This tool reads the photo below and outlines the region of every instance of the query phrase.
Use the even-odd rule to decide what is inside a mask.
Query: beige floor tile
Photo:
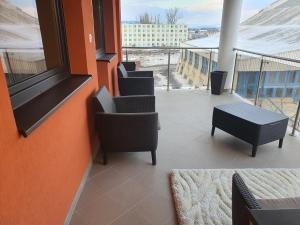
[[[165,222],[171,217],[175,215],[173,203],[168,199],[160,195],[159,193],[153,192],[153,193],[144,199],[139,203],[138,203],[134,209],[138,213],[146,219],[149,223],[157,225],[163,224]]]
[[[70,225],[92,225],[92,223],[86,219],[82,217],[82,216],[75,212],[72,217],[72,219],[70,223]]]
[[[109,196],[116,201],[117,201],[125,207],[129,209],[130,208],[134,207],[135,203],[136,204],[143,199],[148,196],[151,189],[150,187],[147,187],[140,184],[133,179],[131,179],[109,192]]]
[[[110,165],[112,164],[104,165],[100,162],[98,161],[100,160],[95,160],[93,166],[89,175],[89,179],[90,179],[99,174],[112,168],[114,166]]]
[[[78,210],[78,213],[84,221],[89,221],[94,225],[108,225],[110,224],[126,211],[126,208],[125,208],[118,202],[106,195],[103,196],[93,201],[86,207]]]
[[[122,216],[112,223],[112,225],[154,225],[145,220],[142,216],[135,211],[133,210],[130,211]]]
[[[118,172],[113,168],[110,169],[99,174],[90,179],[89,183],[90,183],[97,186],[101,191],[100,195],[108,192],[125,182],[128,178],[123,176],[122,174]]]
[[[100,197],[103,192],[96,184],[89,182],[87,182],[85,187],[82,193],[81,194],[80,198],[77,205],[76,210],[80,209],[85,207],[96,198]]]

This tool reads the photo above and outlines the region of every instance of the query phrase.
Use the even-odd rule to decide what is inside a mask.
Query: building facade
[[[132,24],[122,23],[122,34],[123,46],[132,47],[136,46],[145,47],[156,47],[169,46],[176,47],[180,46],[180,43],[185,42],[188,38],[188,28],[186,25],[178,24],[173,25],[171,24]]]
[[[300,101],[300,70],[297,65],[289,64],[276,60],[268,59],[264,65],[264,69],[261,86],[260,95],[261,98],[290,98],[294,101]],[[213,71],[217,70],[217,51],[212,50],[212,52],[205,50],[183,50],[177,67],[177,71],[188,80],[189,83],[195,87],[200,87],[206,85],[209,73],[209,71]],[[255,99],[257,87],[260,74],[259,70],[261,58],[246,57],[239,58],[236,70],[236,77],[234,86],[237,93],[241,96],[248,99]],[[210,56],[212,60],[210,64]]]

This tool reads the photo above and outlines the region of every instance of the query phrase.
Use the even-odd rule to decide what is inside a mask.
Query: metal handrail
[[[264,57],[272,58],[281,60],[286,61],[297,63],[300,63],[300,60],[288,58],[274,55],[266,54],[252,51],[236,48],[232,49],[240,52],[242,52],[252,54]]]
[[[200,50],[202,49],[206,50],[215,49],[220,49],[217,47],[141,47],[131,46],[133,47],[127,46],[123,46],[122,49],[139,49],[156,50],[174,50],[191,49],[197,49],[195,50],[200,49]]]
[[[251,51],[238,48],[234,48],[233,51],[235,51],[234,73],[236,73],[238,60],[237,57],[242,55],[237,53],[239,52],[244,53],[248,53],[254,55],[256,55],[260,57],[260,64],[259,77],[257,89],[256,91],[255,102],[254,104],[257,105],[258,103],[260,92],[260,86],[261,86],[264,69],[264,63],[266,63],[266,58],[270,58],[296,63],[300,63],[300,60],[294,59],[278,56],[267,54]],[[169,92],[170,78],[170,51],[173,50],[186,50],[210,50],[209,63],[209,69],[211,69],[212,59],[212,51],[216,49],[220,49],[217,47],[192,47],[194,46],[188,47],[135,47],[125,46],[121,48],[125,50],[126,50],[126,59],[128,62],[128,50],[131,49],[157,50],[168,50],[168,64],[167,85],[167,89]],[[298,123],[300,111],[300,102],[298,108],[296,115],[295,122],[294,120],[293,130],[291,135],[294,135]],[[231,90],[231,93],[233,93],[234,85],[235,78],[233,78]],[[210,80],[208,77],[207,88],[207,90],[209,90],[209,86]]]
[[[260,64],[259,78],[256,91],[256,95],[254,104],[257,105],[259,98],[262,79],[263,73],[264,68],[263,70],[264,63],[266,60],[266,58],[269,58],[276,59],[288,62],[299,63],[300,65],[300,60],[294,59],[278,56],[268,54],[260,53],[252,51],[236,48],[234,48],[234,51],[239,52],[250,53],[248,54],[256,55],[261,57]],[[300,113],[300,102],[299,100],[297,111],[296,113],[292,131],[291,136],[294,136],[297,129]]]
[[[216,50],[220,48],[216,47],[165,47],[161,46],[153,47],[139,47],[131,46],[133,47],[127,46],[123,46],[122,49],[125,50],[126,58],[127,63],[129,58],[128,55],[128,49],[135,49],[154,50],[168,50],[168,67],[167,72],[168,70],[167,79],[167,91],[171,90],[170,89],[170,60],[171,50],[210,50],[209,68],[209,72],[211,70],[212,60],[212,50]],[[210,74],[208,74],[207,89],[208,90],[209,90],[210,78]]]
[[[295,120],[293,126],[292,133],[289,135],[294,136],[295,136],[295,133],[297,129],[297,125],[299,125],[298,120],[299,122],[300,107],[300,102],[299,100],[297,111],[295,116]]]

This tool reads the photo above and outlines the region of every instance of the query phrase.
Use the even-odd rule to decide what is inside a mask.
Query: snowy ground
[[[154,72],[155,82],[155,88],[166,88],[168,81],[167,82],[168,76],[168,50],[128,50],[128,60],[137,62],[141,70],[150,70]],[[170,88],[176,89],[185,88],[194,88],[188,84],[187,80],[184,79],[183,76],[176,72],[176,66],[179,61],[181,52],[180,50],[172,50],[170,60]],[[124,55],[124,61],[126,58],[126,54],[124,51],[123,57]]]

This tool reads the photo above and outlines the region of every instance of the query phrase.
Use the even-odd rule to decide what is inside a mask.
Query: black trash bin
[[[215,95],[221,95],[224,90],[225,83],[227,76],[227,72],[225,71],[215,71],[211,72],[211,93]]]

